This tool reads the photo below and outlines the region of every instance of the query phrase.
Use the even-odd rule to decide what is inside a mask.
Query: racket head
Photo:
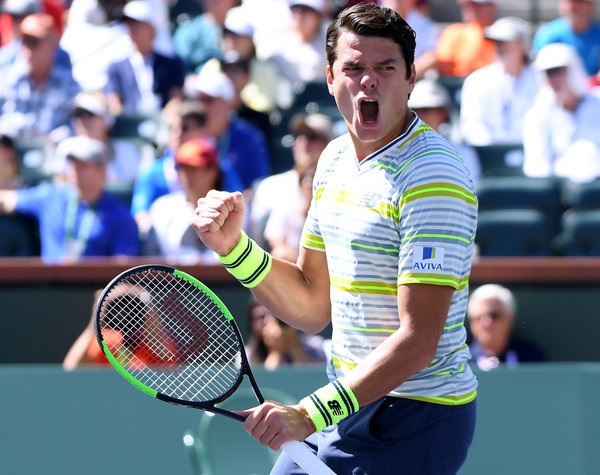
[[[98,343],[111,364],[125,379],[148,395],[168,402],[210,410],[214,409],[214,405],[228,398],[239,386],[246,373],[252,377],[239,330],[226,306],[208,287],[190,275],[166,265],[151,264],[138,266],[125,271],[111,281],[104,289],[96,305],[94,327]]]

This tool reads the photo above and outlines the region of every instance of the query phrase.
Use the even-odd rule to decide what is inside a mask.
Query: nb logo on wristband
[[[337,400],[329,400],[327,403],[328,406],[333,415],[338,416],[339,416],[343,415],[343,411],[340,404]]]

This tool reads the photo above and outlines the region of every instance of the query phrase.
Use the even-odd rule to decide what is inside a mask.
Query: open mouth
[[[360,112],[363,123],[374,123],[377,121],[379,109],[379,103],[375,100],[365,99],[360,102]]]

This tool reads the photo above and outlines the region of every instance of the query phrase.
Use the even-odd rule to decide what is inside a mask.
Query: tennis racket
[[[98,343],[112,366],[128,381],[139,390],[161,401],[201,409],[243,422],[244,417],[216,406],[233,394],[247,376],[258,402],[263,404],[264,400],[253,375],[244,350],[243,340],[231,314],[219,298],[201,282],[188,274],[165,265],[143,265],[126,270],[111,281],[101,295],[96,307],[94,325]],[[311,475],[334,474],[303,442],[288,441],[281,448],[302,468]]]

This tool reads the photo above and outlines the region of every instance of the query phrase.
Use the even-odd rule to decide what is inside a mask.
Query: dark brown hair
[[[406,64],[407,72],[407,80],[410,76],[416,47],[416,35],[414,31],[402,17],[393,9],[380,6],[374,3],[359,3],[342,11],[328,27],[326,37],[326,51],[328,63],[331,69],[337,57],[337,41],[344,30],[361,36],[391,38],[399,47]]]

